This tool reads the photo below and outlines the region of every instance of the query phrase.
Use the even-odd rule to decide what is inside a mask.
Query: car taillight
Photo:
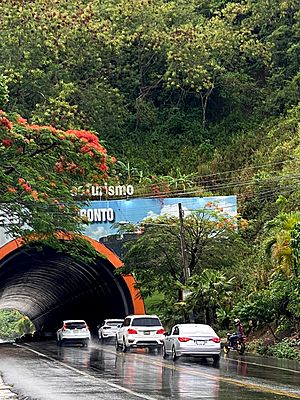
[[[164,329],[160,329],[156,331],[156,335],[157,334],[163,335],[165,332],[165,330]]]
[[[65,323],[62,328],[62,329],[64,332],[67,328]]]
[[[210,341],[213,341],[215,343],[220,343],[221,339],[218,337],[213,337],[215,338],[211,338]]]
[[[187,342],[193,339],[186,337],[178,337],[178,340],[181,342]]]
[[[137,334],[137,331],[134,329],[129,328],[128,331],[127,329],[128,334]]]

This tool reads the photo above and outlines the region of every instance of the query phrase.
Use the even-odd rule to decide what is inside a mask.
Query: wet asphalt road
[[[20,394],[20,398],[34,400],[72,400],[76,399],[127,400],[141,399],[156,400],[168,399],[181,400],[195,399],[210,400],[225,400],[300,399],[300,363],[288,361],[256,357],[247,355],[241,356],[231,352],[226,358],[222,358],[218,366],[214,365],[211,360],[203,361],[196,359],[181,358],[175,363],[170,360],[163,360],[160,354],[148,352],[142,349],[132,350],[128,353],[116,352],[113,345],[107,344],[101,345],[95,341],[87,348],[73,346],[57,347],[55,342],[31,343],[25,346],[7,345],[0,345],[0,367],[5,383],[12,385],[14,391]]]

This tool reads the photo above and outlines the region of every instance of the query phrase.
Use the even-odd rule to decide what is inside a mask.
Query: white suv
[[[116,336],[116,349],[122,348],[122,351],[125,352],[131,347],[144,347],[151,349],[155,348],[160,349],[163,343],[165,330],[164,330],[160,320],[156,315],[128,315],[125,319],[122,325],[118,330]]]
[[[115,339],[118,327],[122,325],[124,320],[122,319],[105,319],[100,327],[99,327],[98,331],[98,335],[99,339],[103,342],[110,339]]]
[[[80,343],[84,346],[87,346],[91,337],[89,329],[85,321],[83,320],[65,320],[62,327],[57,332],[57,344],[61,346],[66,342],[71,343]]]

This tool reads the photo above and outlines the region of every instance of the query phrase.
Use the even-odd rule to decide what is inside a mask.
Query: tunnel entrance
[[[85,319],[91,329],[95,331],[97,325],[105,318],[122,318],[131,313],[144,313],[144,304],[134,286],[135,282],[132,276],[123,277],[114,271],[122,265],[119,258],[102,244],[88,238],[100,255],[95,264],[87,264],[73,258],[66,254],[58,253],[52,249],[46,247],[40,252],[35,247],[23,248],[20,241],[11,242],[0,249],[0,309],[14,309],[19,311],[30,319],[38,330],[45,331],[55,331],[64,319]]]

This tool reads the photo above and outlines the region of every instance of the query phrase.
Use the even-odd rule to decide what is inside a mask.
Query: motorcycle
[[[225,344],[224,345],[223,350],[225,354],[228,354],[230,350],[232,350],[237,351],[241,356],[245,351],[245,344],[246,338],[245,336],[239,337],[235,334],[232,334],[228,333],[227,336],[227,340]]]

